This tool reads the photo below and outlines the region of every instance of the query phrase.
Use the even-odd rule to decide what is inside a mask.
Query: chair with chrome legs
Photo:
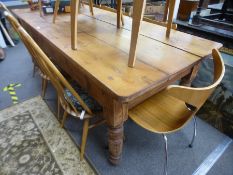
[[[213,84],[207,87],[197,88],[174,85],[169,85],[166,89],[155,95],[151,97],[142,103],[138,105],[129,111],[129,117],[136,123],[147,130],[156,133],[163,134],[165,145],[166,160],[165,163],[165,174],[167,174],[168,162],[167,143],[167,139],[166,134],[172,133],[177,131],[181,129],[193,118],[194,122],[194,134],[190,143],[189,147],[193,146],[195,135],[196,137],[196,120],[195,115],[196,113],[204,103],[214,90],[221,81],[224,75],[225,71],[224,63],[220,54],[218,50],[214,49],[212,52],[214,64],[214,77]]]
[[[73,88],[56,67],[45,54],[40,48],[28,34],[20,25],[17,30],[18,30],[19,34],[23,39],[26,45],[30,46],[31,50],[35,55],[35,58],[39,66],[43,68],[43,70],[49,77],[51,81],[57,92],[58,100],[58,120],[59,118],[60,109],[60,105],[64,108],[64,112],[62,121],[61,126],[64,126],[64,123],[68,115],[69,114],[84,121],[83,128],[81,147],[81,152],[80,159],[82,160],[84,156],[86,142],[89,129],[97,126],[105,122],[103,119],[99,120],[90,126],[89,120],[95,116],[101,113],[102,109],[94,99],[89,96],[83,91],[80,93],[74,90]],[[13,17],[7,13],[6,16],[9,19]]]

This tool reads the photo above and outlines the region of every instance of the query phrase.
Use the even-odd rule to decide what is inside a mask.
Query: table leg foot
[[[108,127],[108,136],[109,152],[109,161],[114,165],[120,164],[119,163],[121,158],[123,143],[123,123],[122,125],[115,127]]]

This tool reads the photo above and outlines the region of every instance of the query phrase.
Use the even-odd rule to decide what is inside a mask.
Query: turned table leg
[[[109,161],[114,165],[116,165],[120,163],[122,153],[123,145],[123,137],[124,133],[123,124],[126,119],[127,119],[128,115],[128,105],[114,100],[110,100],[106,105],[104,108],[104,115],[107,121],[108,129],[108,139],[109,157]]]
[[[119,164],[121,157],[123,145],[123,124],[116,127],[108,127],[108,136],[109,152],[109,160],[112,164],[116,165]]]
[[[180,85],[187,86],[191,86],[192,81],[194,80],[197,74],[200,67],[200,63],[197,64],[193,67],[191,72],[187,75],[181,79]]]

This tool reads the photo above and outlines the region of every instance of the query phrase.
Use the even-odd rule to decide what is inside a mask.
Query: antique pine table
[[[125,25],[118,30],[116,26],[117,20],[117,15],[112,12],[105,11],[100,9],[94,8],[94,16],[90,16],[89,10],[85,7],[78,16],[77,39],[77,50],[71,50],[70,33],[70,14],[58,15],[55,25],[52,22],[52,15],[40,17],[38,12],[32,12],[28,9],[18,9],[13,11],[17,16],[23,26],[55,64],[59,66],[83,87],[92,96],[103,106],[103,114],[107,121],[108,129],[109,159],[113,164],[119,163],[121,156],[123,145],[123,124],[128,118],[127,114],[129,109],[156,93],[160,91],[170,84],[182,78],[182,84],[189,85],[195,76],[200,62],[203,58],[211,53],[212,48],[220,48],[221,44],[210,41],[180,32],[172,30],[169,40],[165,38],[166,28],[145,22],[141,24],[142,28],[138,41],[137,59],[134,68],[128,68],[128,59],[130,43],[131,27],[131,19],[125,16]]]

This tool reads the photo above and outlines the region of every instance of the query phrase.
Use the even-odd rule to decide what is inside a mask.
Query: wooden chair
[[[55,5],[53,19],[53,23],[55,23],[58,11],[59,10],[60,0],[56,0]],[[94,15],[93,8],[93,4],[92,0],[89,0],[89,6],[90,12],[92,16]],[[83,6],[83,1],[80,0],[79,3],[79,9],[81,7],[81,3]]]
[[[32,61],[34,65],[33,66],[33,77],[34,77],[36,70],[38,67],[38,72],[42,79],[42,93],[41,95],[43,99],[45,96],[46,91],[48,82],[50,80],[48,76],[44,73],[43,68],[39,66],[38,65],[37,61],[35,59],[35,53],[33,53],[29,45],[25,44],[24,38],[22,38],[22,37],[19,33],[17,29],[20,25],[16,19],[12,16],[10,12],[6,7],[1,4],[2,8],[6,11],[4,12],[5,16],[9,16],[11,17],[7,18],[14,29],[19,35],[20,39],[22,40],[26,47],[32,58]]]
[[[63,119],[62,117],[61,127],[64,127],[65,120],[69,114],[84,121],[83,128],[81,147],[81,152],[80,159],[82,160],[84,155],[86,142],[89,129],[97,126],[105,122],[103,119],[99,120],[95,123],[89,126],[89,120],[95,116],[96,114],[100,114],[102,111],[102,107],[95,101],[82,90],[79,92],[75,91],[68,81],[65,78],[56,67],[45,54],[29,35],[20,25],[17,29],[20,35],[27,46],[30,46],[31,51],[35,54],[35,58],[39,66],[43,68],[42,70],[48,75],[51,81],[57,92],[58,100],[58,109],[57,118],[60,119],[60,109],[61,105],[64,110]],[[11,21],[13,20],[13,16],[6,12],[6,17]]]
[[[221,81],[224,75],[225,69],[223,61],[220,54],[218,50],[214,49],[212,52],[214,64],[214,83],[207,87],[200,88],[196,88],[174,85],[169,86],[161,92],[151,97],[142,103],[130,110],[128,115],[133,121],[142,127],[149,131],[156,133],[163,134],[165,142],[166,161],[165,166],[165,173],[167,174],[168,159],[167,150],[167,138],[165,134],[175,132],[181,129],[193,118],[194,120],[194,134],[191,142],[189,146],[192,147],[196,133],[196,120],[194,116],[210,95]]]

